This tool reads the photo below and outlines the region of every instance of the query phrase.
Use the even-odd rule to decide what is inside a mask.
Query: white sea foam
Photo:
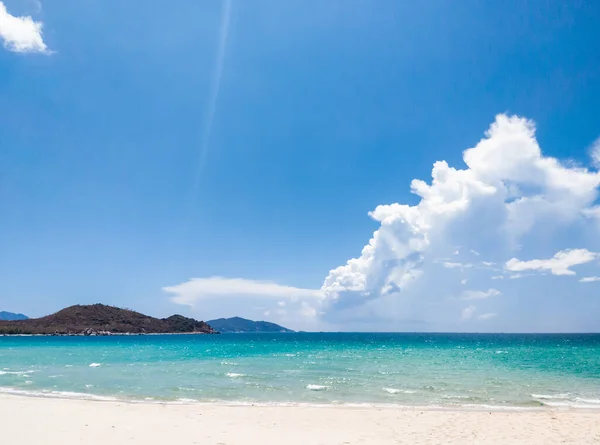
[[[383,388],[384,391],[390,394],[397,394],[401,393],[408,394],[412,394],[416,392],[417,391],[404,389],[388,388]]]
[[[245,374],[239,373],[227,373],[226,375],[231,378],[238,378],[246,376]]]
[[[576,399],[575,397],[575,401],[589,404],[593,404],[595,405],[600,404],[600,399],[595,399],[581,398],[577,397]]]
[[[562,393],[562,394],[549,395],[541,394],[531,394],[531,397],[535,399],[549,400],[556,399],[563,399],[561,400],[569,399],[570,395],[570,394],[566,393]]]
[[[314,391],[325,391],[329,389],[329,386],[322,385],[308,384],[306,387],[306,389]]]
[[[600,400],[596,399],[581,397],[574,397],[570,394],[565,393],[561,394],[550,395],[542,394],[531,394],[531,397],[547,406],[552,407],[561,408],[559,407],[569,408],[592,409],[600,409]]]
[[[470,396],[462,395],[442,395],[441,397],[444,399],[471,399],[471,397]]]
[[[590,403],[578,403],[571,401],[548,401],[543,404],[550,407],[561,408],[587,409],[600,409],[600,404]]]
[[[88,366],[92,368],[100,367],[102,365],[99,363],[92,363]]]
[[[0,375],[22,375],[24,376],[34,372],[36,372],[32,370],[28,370],[30,371],[0,371]],[[6,369],[8,368],[3,368]]]
[[[101,396],[92,394],[66,391],[31,391],[12,388],[4,387],[0,387],[0,393],[26,396],[30,396],[50,398],[73,399],[108,401],[114,401],[118,400],[117,398],[108,396]]]

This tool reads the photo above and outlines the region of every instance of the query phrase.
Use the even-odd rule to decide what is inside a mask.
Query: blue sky
[[[145,4],[112,0],[71,2],[4,0],[0,5],[0,220],[0,309],[40,316],[71,304],[103,302],[162,316],[177,312],[203,319],[235,315],[272,320],[300,329],[345,330],[555,331],[600,331],[599,241],[600,215],[597,204],[600,121],[599,5],[594,2],[510,2],[501,8],[492,2],[303,1],[155,1]]]

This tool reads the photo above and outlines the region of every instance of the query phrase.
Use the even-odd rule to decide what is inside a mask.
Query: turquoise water
[[[64,397],[102,398],[140,401],[209,402],[273,404],[301,403],[314,404],[359,404],[455,407],[519,407],[562,406],[600,409],[600,335],[395,334],[301,333],[295,334],[250,334],[83,337],[0,337],[0,391]]]

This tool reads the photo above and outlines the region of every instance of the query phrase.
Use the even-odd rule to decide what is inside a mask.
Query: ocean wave
[[[558,399],[569,399],[571,394],[565,393],[561,394],[548,395],[544,394],[531,394],[531,397],[535,399],[549,400]]]
[[[401,393],[408,394],[413,394],[417,391],[404,389],[388,388],[383,388],[384,391],[390,394],[397,394]]]
[[[470,396],[464,395],[458,395],[448,394],[446,395],[445,395],[440,396],[444,399],[449,399],[468,400],[475,400],[476,398]]]
[[[325,391],[329,389],[329,386],[324,385],[308,384],[306,387],[306,389],[313,391]]]
[[[117,401],[117,398],[109,396],[103,396],[85,393],[66,391],[43,391],[25,390],[7,387],[0,387],[0,393],[25,396],[30,396],[46,398],[74,399],[85,400],[108,401]]]
[[[0,375],[21,375],[25,376],[36,371],[33,370],[25,371],[10,371],[0,370]]]
[[[237,373],[226,373],[226,377],[227,376],[231,378],[236,378],[245,377],[246,375],[247,374]]]
[[[91,363],[89,366],[89,367],[94,368],[102,366],[100,363]]]
[[[585,409],[600,409],[600,404],[592,403],[578,403],[575,401],[548,401],[543,404],[548,407],[561,408]]]
[[[584,403],[591,404],[595,405],[600,404],[600,399],[594,399],[582,398],[579,397],[575,398],[575,401]]]
[[[571,394],[567,393],[548,395],[544,394],[531,394],[532,398],[546,406],[551,407],[562,408],[560,407],[569,408],[592,409],[600,409],[600,399],[596,399],[583,397],[575,397]]]
[[[176,402],[185,403],[198,403],[198,400],[186,398],[180,398],[176,400],[178,401]]]

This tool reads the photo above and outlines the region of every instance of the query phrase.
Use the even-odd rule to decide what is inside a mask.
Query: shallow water
[[[600,408],[600,334],[539,335],[483,334],[300,333],[294,334],[157,335],[153,336],[69,337],[0,337],[0,391],[64,397],[115,398],[124,400],[246,403],[366,404],[416,406],[461,407],[533,408],[542,406]]]

